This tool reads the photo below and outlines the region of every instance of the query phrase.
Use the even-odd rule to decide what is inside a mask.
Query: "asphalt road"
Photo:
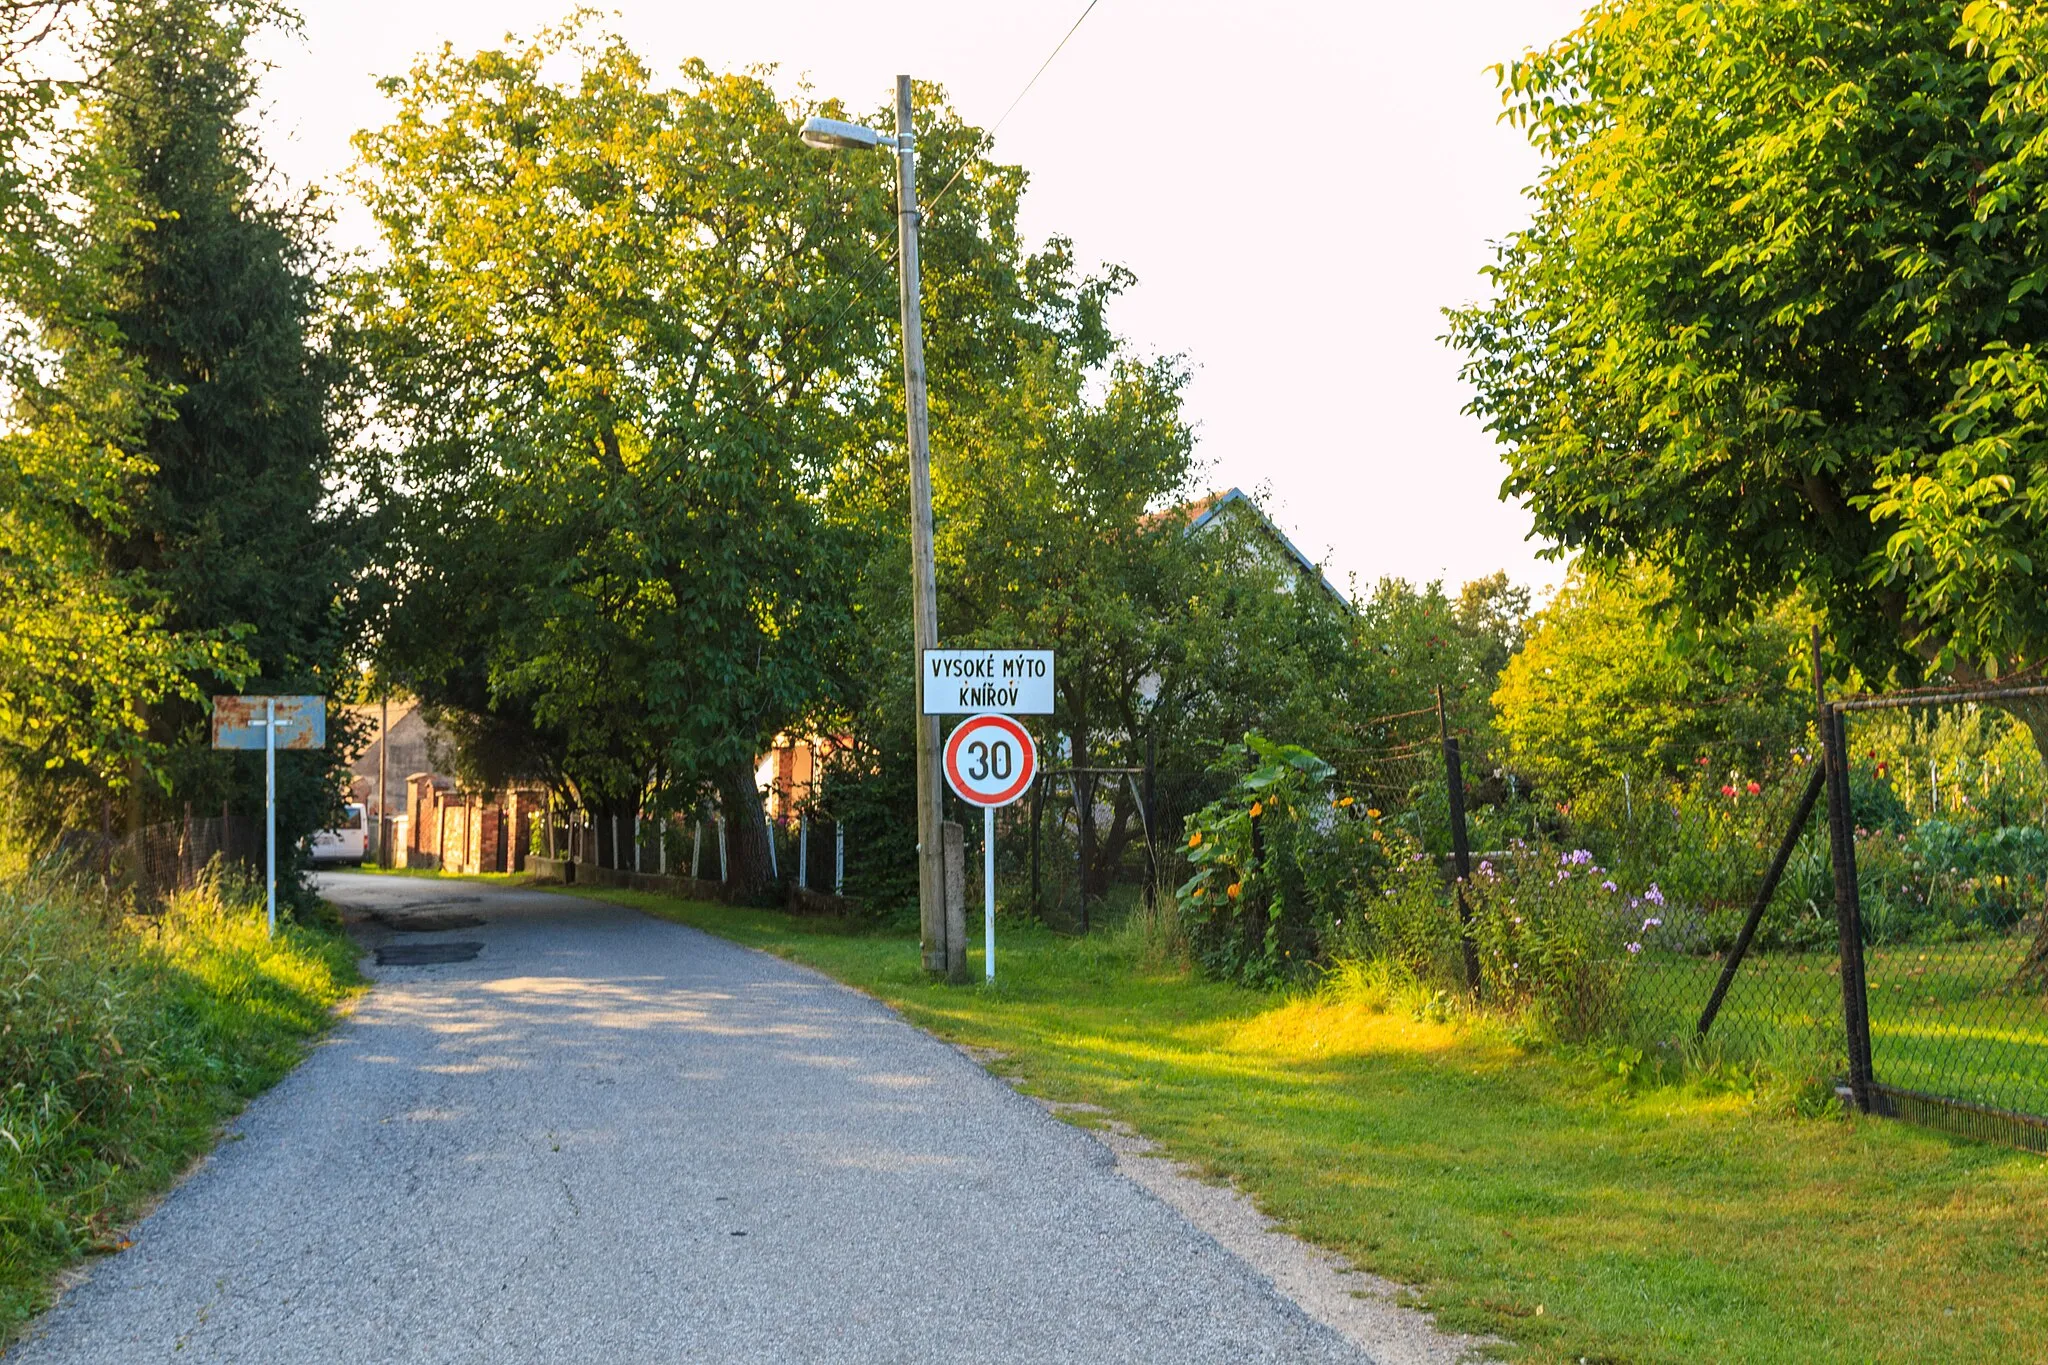
[[[390,936],[395,944],[482,943],[474,961],[374,968],[376,989],[299,1070],[248,1109],[213,1157],[138,1227],[133,1248],[99,1263],[8,1357],[25,1365],[137,1362],[1011,1362],[1360,1362],[1367,1358],[1276,1294],[1264,1279],[1115,1169],[1110,1151],[877,1004],[803,969],[628,910],[541,893],[411,879],[331,874],[327,894],[354,907],[392,909],[434,901],[483,925]]]

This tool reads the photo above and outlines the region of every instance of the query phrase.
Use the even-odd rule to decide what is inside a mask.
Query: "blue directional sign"
[[[326,700],[323,696],[242,696],[214,697],[212,721],[212,748],[222,749],[264,750],[267,746],[268,709],[274,705],[277,729],[276,744],[277,750],[312,750],[325,748]]]

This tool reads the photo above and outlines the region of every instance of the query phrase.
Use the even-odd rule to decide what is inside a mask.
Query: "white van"
[[[316,863],[346,863],[361,866],[366,855],[366,807],[359,803],[351,803],[346,806],[343,820],[334,828],[315,832],[311,841],[311,860]]]

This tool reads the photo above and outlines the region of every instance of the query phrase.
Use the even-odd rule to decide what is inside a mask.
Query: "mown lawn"
[[[1231,1177],[1295,1232],[1412,1286],[1447,1326],[1506,1336],[1510,1358],[1565,1361],[2011,1361],[2048,1359],[2048,1162],[1880,1120],[1796,1116],[1785,1097],[1714,1085],[1626,1082],[1596,1059],[1526,1051],[1492,1028],[1430,1018],[1368,998],[1274,997],[1227,987],[1144,961],[1133,940],[1063,940],[1039,931],[1006,927],[999,949],[1000,985],[950,988],[925,981],[912,937],[846,931],[832,924],[591,887],[576,893],[637,906],[815,967],[879,997],[940,1037],[1005,1053],[1000,1068],[1049,1098],[1096,1103],[1208,1172]]]

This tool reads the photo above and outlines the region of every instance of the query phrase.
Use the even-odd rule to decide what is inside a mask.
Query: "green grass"
[[[1724,1069],[1679,1085],[1624,1080],[1593,1056],[1524,1050],[1495,1027],[1441,1018],[1384,988],[1273,997],[1195,979],[1176,967],[1149,962],[1133,935],[1077,941],[1005,926],[996,988],[935,986],[921,975],[915,938],[601,888],[570,892],[643,908],[815,967],[883,999],[935,1035],[1005,1054],[999,1068],[1049,1098],[1098,1104],[1204,1171],[1234,1179],[1294,1232],[1412,1286],[1447,1326],[1508,1337],[1504,1355],[1533,1360],[1810,1362],[2041,1359],[2048,1329],[2048,1166],[2040,1159],[1882,1120],[1798,1116],[1786,1094],[1749,1089],[1743,1073]]]
[[[1951,943],[1870,947],[1865,951],[1874,1071],[1887,1084],[2027,1113],[2048,1115],[2048,992],[2012,986],[2031,941],[2024,934]],[[1796,1054],[1810,1070],[1840,1071],[1842,1010],[1836,957],[1830,953],[1768,953],[1744,961],[1713,1031],[1722,1056],[1782,1062]],[[1720,968],[1712,958],[1647,957],[1629,968],[1627,988],[1647,1037],[1680,1037],[1689,1032]]]
[[[121,1248],[121,1230],[216,1142],[220,1124],[291,1069],[359,985],[354,947],[336,932],[286,923],[275,940],[267,937],[260,901],[230,888],[189,893],[150,921],[123,917],[65,886],[18,881],[0,886],[0,1346],[48,1301],[56,1274],[85,1257]]]
[[[334,870],[383,876],[474,881],[504,885],[525,885],[529,879],[529,874],[521,872],[499,873],[461,873],[443,872],[437,869],[395,868],[384,868],[366,862],[359,866],[343,866]]]

